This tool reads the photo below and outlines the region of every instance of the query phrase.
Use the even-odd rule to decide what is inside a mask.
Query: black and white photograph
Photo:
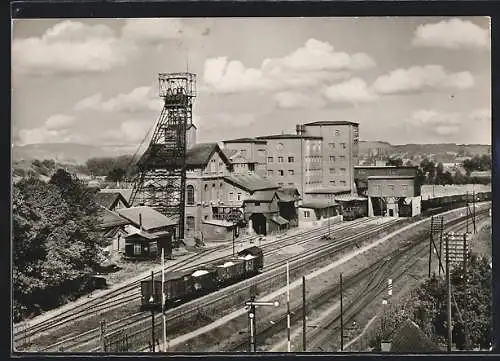
[[[398,353],[489,352],[493,350],[492,291],[492,109],[491,18],[483,16],[395,17],[277,17],[12,19],[11,186],[11,353],[131,353],[148,354],[237,353]]]

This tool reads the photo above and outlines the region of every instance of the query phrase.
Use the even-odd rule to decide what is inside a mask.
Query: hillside
[[[30,161],[36,159],[42,160],[45,159],[52,159],[58,162],[73,164],[84,164],[89,158],[98,157],[110,157],[133,153],[135,149],[129,146],[110,146],[102,147],[82,144],[70,143],[43,143],[39,144],[32,144],[21,146],[13,146],[12,157],[14,161]]]
[[[477,144],[463,145],[451,143],[431,144],[412,144],[392,145],[386,142],[368,141],[360,141],[360,147],[359,151],[361,156],[368,156],[373,149],[383,149],[388,154],[405,154],[408,158],[417,155],[442,154],[451,154],[457,153],[475,155],[491,154],[491,146]]]

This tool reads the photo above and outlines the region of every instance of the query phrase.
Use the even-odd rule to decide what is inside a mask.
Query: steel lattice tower
[[[132,191],[130,204],[150,206],[163,214],[171,217],[178,221],[178,239],[184,239],[185,188],[186,184],[186,130],[192,123],[192,106],[196,91],[196,75],[191,73],[159,73],[159,96],[164,99],[164,105],[149,145],[137,164],[139,172]]]

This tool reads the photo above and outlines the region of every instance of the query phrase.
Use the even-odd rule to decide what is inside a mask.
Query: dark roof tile
[[[165,227],[175,226],[177,222],[171,218],[164,215],[152,208],[147,206],[139,206],[135,207],[120,209],[116,212],[121,216],[127,219],[137,227],[141,226],[140,225],[139,215],[141,215],[142,221],[142,226],[145,231],[149,231]]]
[[[267,179],[258,176],[254,174],[242,174],[238,175],[234,174],[229,176],[224,177],[225,180],[237,186],[250,192],[254,192],[259,190],[263,190],[278,189],[279,187],[277,184]]]

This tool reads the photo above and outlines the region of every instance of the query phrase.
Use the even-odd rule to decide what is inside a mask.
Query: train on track
[[[242,280],[255,276],[262,270],[264,258],[262,249],[258,247],[254,246],[238,252],[237,257],[230,257],[208,264],[199,266],[194,269],[187,271],[175,272],[165,275],[164,287],[165,299],[165,309],[174,308],[192,299],[194,299],[228,286]],[[162,306],[162,292],[160,280],[145,280],[141,282],[141,310],[161,310]]]
[[[458,195],[448,196],[433,198],[421,201],[421,207],[423,215],[431,215],[450,210],[454,208],[465,207],[468,201],[470,206],[472,206],[473,200],[473,194],[469,193],[468,195],[464,194]],[[491,192],[482,192],[480,193],[475,193],[475,202],[491,201]]]

